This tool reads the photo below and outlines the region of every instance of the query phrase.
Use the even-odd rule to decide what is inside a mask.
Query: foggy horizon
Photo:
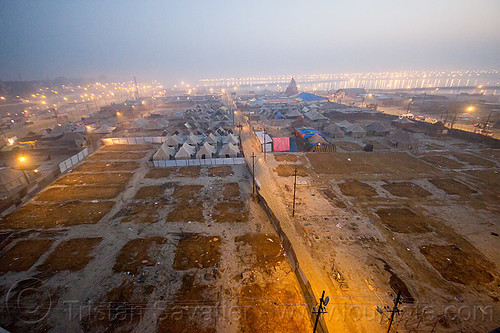
[[[319,1],[307,2],[289,1],[234,3],[193,1],[188,3],[149,1],[139,3],[114,1],[106,3],[95,2],[69,3],[62,1],[31,3],[26,1],[0,2],[0,30],[3,36],[3,46],[0,50],[0,80],[44,80],[48,77],[89,78],[103,75],[110,78],[128,79],[135,75],[143,81],[156,79],[166,84],[210,78],[331,73],[372,72],[427,70],[500,69],[500,37],[497,33],[500,27],[494,16],[500,11],[500,2],[491,0],[472,2],[467,1],[415,2],[380,1],[375,3],[366,0],[351,3]]]

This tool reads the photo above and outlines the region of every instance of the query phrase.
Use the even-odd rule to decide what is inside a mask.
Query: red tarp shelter
[[[276,138],[272,138],[273,142],[273,150],[276,151],[289,151],[290,149],[290,141],[288,137],[274,137]]]

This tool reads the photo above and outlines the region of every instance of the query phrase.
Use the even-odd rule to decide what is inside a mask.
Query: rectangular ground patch
[[[496,163],[493,162],[479,157],[471,154],[463,153],[456,153],[452,155],[459,160],[467,163],[471,165],[476,165],[485,167],[489,168],[496,167]]]
[[[377,215],[381,218],[383,224],[387,226],[391,231],[399,233],[404,233],[417,234],[424,233],[432,231],[426,220],[423,216],[418,215],[412,211],[406,208],[381,208],[376,211]]]
[[[144,266],[154,266],[158,260],[157,255],[154,255],[154,249],[159,247],[167,243],[167,239],[160,237],[149,237],[147,238],[138,238],[131,240],[125,244],[116,258],[116,262],[113,268],[113,271],[118,272],[131,272],[129,273],[135,275],[141,272]]]
[[[79,186],[57,187],[51,187],[39,194],[34,200],[37,201],[60,201],[83,200],[97,200],[112,199],[118,196],[123,189],[125,185],[110,185],[106,186]]]
[[[205,222],[205,218],[203,212],[203,206],[201,202],[197,200],[190,202],[186,200],[182,200],[174,205],[174,207],[168,214],[166,220],[168,222]]]
[[[223,196],[224,200],[233,200],[239,198],[240,194],[240,189],[239,184],[235,182],[230,182],[232,183],[228,183],[224,184],[223,191]]]
[[[217,306],[219,296],[216,291],[215,287],[199,282],[198,274],[190,274],[184,275],[181,287],[175,294],[173,301],[166,304],[165,310],[160,314],[158,322],[158,332],[171,333],[185,332],[208,333],[216,333],[218,312],[220,311]]]
[[[454,179],[432,179],[428,181],[432,183],[432,184],[446,192],[448,194],[452,195],[469,196],[472,194],[477,192],[466,185]]]
[[[145,178],[153,179],[166,178],[170,176],[171,175],[176,173],[176,168],[153,168],[155,169],[150,169],[146,175]]]
[[[220,202],[215,205],[213,215],[212,213],[212,218],[215,222],[230,223],[234,223],[247,222],[249,219],[249,213],[248,209],[244,203],[239,201],[233,201],[231,202]]]
[[[82,173],[74,173],[74,172],[65,176],[54,183],[54,185],[98,185],[121,184],[126,184],[130,180],[134,173],[129,172],[111,173],[96,173],[92,174]]]
[[[110,145],[105,145],[98,151],[102,152],[121,151],[138,151],[149,150],[154,148],[154,146],[150,144],[129,144],[131,145],[123,144],[114,144]]]
[[[208,268],[220,264],[221,254],[220,248],[221,244],[221,239],[216,236],[204,236],[197,234],[193,235],[187,235],[179,240],[175,254],[175,256],[172,267],[176,270],[186,270],[194,268]]]
[[[486,284],[493,282],[494,278],[492,274],[488,272],[488,267],[494,267],[482,257],[475,254],[465,252],[455,245],[437,245],[433,244],[420,247],[420,252],[425,256],[427,260],[446,280],[457,283],[469,285]]]
[[[433,194],[418,185],[412,182],[391,182],[381,186],[393,195],[398,197],[417,198],[424,198]]]
[[[241,258],[245,261],[250,257],[254,257],[252,265],[263,269],[267,269],[274,266],[283,261],[286,260],[285,253],[278,238],[275,234],[253,234],[249,233],[244,235],[235,237],[235,242],[239,253],[247,254]],[[244,247],[250,247],[250,251],[245,251]]]
[[[90,156],[87,160],[136,160],[140,159],[144,157],[149,153],[147,152],[130,152],[126,151],[122,152],[100,152],[98,151]]]
[[[37,267],[37,270],[48,272],[58,272],[67,270],[70,271],[77,271],[82,269],[93,259],[89,255],[92,250],[102,241],[102,238],[78,238],[62,241],[43,263]]]
[[[140,166],[138,162],[131,161],[127,162],[104,162],[100,161],[98,162],[86,162],[77,167],[73,172],[100,172],[123,171],[131,171],[136,170]]]
[[[52,239],[32,239],[28,240],[20,240],[11,248],[0,256],[0,272],[3,273],[10,271],[17,272],[26,271],[37,262],[39,258],[49,250],[55,240]]]
[[[234,172],[231,166],[218,166],[214,167],[209,167],[208,170],[208,175],[211,177],[226,177],[231,176],[235,173]]]
[[[441,168],[455,169],[459,168],[464,167],[464,164],[446,157],[439,155],[425,155],[421,157],[421,159],[438,167]]]
[[[348,180],[344,182],[339,184],[338,185],[341,191],[344,195],[354,197],[371,197],[379,195],[374,188],[367,184],[356,180]]]
[[[137,191],[134,197],[134,199],[139,200],[156,199],[160,199],[164,193],[166,188],[167,188],[166,183],[162,185],[142,186]]]
[[[43,203],[43,204],[28,203],[15,212],[9,215],[0,222],[0,228],[24,229],[27,228],[43,229],[48,228],[62,227],[83,224],[95,224],[110,211],[114,204],[112,201],[103,201],[95,203],[89,202],[84,202]]]
[[[129,202],[113,217],[117,219],[120,218],[120,222],[124,223],[128,222],[143,223],[154,223],[160,221],[160,210],[164,207],[164,203],[159,201],[151,202]]]
[[[386,173],[396,177],[412,177],[426,175],[437,170],[416,158],[404,152],[362,152],[360,153],[307,153],[307,157],[311,163],[315,172],[322,174],[334,174],[351,175],[362,174],[366,175]]]
[[[284,177],[290,177],[294,176],[295,172],[296,169],[297,171],[297,176],[304,177],[305,177],[309,176],[310,172],[311,171],[307,168],[301,165],[281,164],[274,169],[274,170],[279,176]]]
[[[346,204],[330,189],[327,189],[323,190],[323,193],[336,207],[341,208],[346,208]]]

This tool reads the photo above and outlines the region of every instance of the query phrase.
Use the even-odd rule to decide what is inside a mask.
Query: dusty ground
[[[13,232],[0,251],[0,296],[9,299],[6,306],[0,305],[0,325],[12,331],[89,332],[102,331],[133,332],[269,332],[312,331],[308,307],[273,228],[261,208],[251,197],[251,181],[245,166],[195,167],[164,169],[152,169],[148,161],[155,150],[150,145],[118,146],[105,147],[73,171],[65,175],[17,211],[0,221],[0,232]],[[22,306],[29,303],[43,305],[34,312]],[[17,320],[25,317],[36,322]],[[11,304],[18,307],[12,312]]]
[[[400,151],[366,152],[304,153],[308,160],[293,159],[305,172],[298,178],[295,227],[302,235],[311,253],[331,276],[331,282],[338,290],[337,298],[362,299],[365,307],[363,320],[368,325],[375,317],[381,320],[374,325],[383,330],[388,322],[370,311],[376,307],[393,304],[390,296],[400,290],[404,298],[405,313],[398,317],[397,330],[403,332],[424,331],[463,332],[484,332],[500,326],[500,307],[498,293],[500,254],[498,248],[500,229],[500,152],[492,149],[481,150],[453,139],[434,145],[439,151],[433,151],[433,141],[428,139],[426,151],[415,155]],[[267,163],[277,177],[280,197],[291,212],[293,187],[290,160],[278,156]],[[457,314],[457,308],[461,311],[479,311],[482,315],[464,316]],[[433,315],[423,314],[422,306],[432,307]]]

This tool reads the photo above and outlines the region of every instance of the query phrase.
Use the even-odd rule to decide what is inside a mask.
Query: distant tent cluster
[[[234,135],[231,133],[226,136],[218,136],[211,132],[208,136],[198,135],[192,134],[186,137],[181,136],[177,134],[168,137],[153,156],[153,160],[167,160],[174,159],[178,160],[187,159],[204,159],[220,157],[237,157],[242,156],[239,147],[239,137]]]

